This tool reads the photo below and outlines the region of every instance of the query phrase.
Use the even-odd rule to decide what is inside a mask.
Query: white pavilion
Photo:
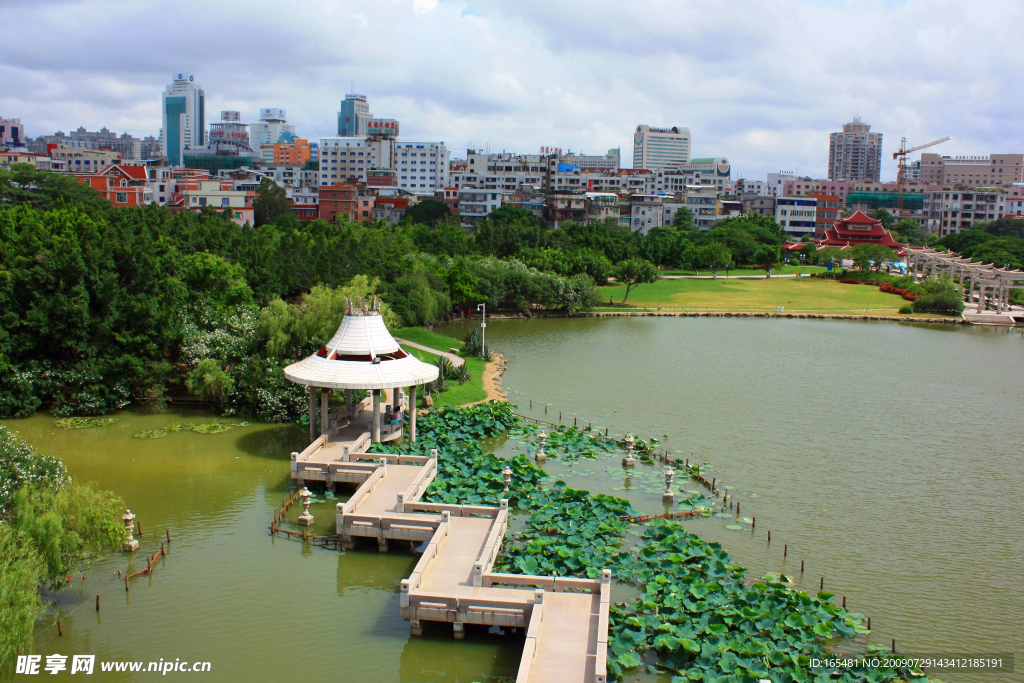
[[[284,373],[288,380],[309,387],[310,440],[317,439],[317,406],[319,402],[319,433],[325,444],[347,446],[346,451],[354,451],[366,441],[373,443],[393,440],[402,436],[402,413],[407,413],[409,421],[409,440],[416,439],[416,387],[438,379],[438,367],[423,362],[404,351],[390,334],[381,317],[379,300],[346,300],[346,313],[338,330],[328,343],[316,353],[285,368]],[[345,412],[330,414],[328,398],[332,389],[345,389]],[[357,405],[353,402],[353,390],[365,390],[369,395]],[[382,403],[382,392],[386,392]]]

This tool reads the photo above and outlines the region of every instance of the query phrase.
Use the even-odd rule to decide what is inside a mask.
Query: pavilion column
[[[316,423],[317,395],[316,397],[317,388],[310,385],[309,392],[309,432],[310,442],[317,438],[316,429]]]
[[[979,285],[979,294],[977,308],[976,312],[980,314],[983,310],[985,297],[985,291],[986,287],[983,283]]]
[[[321,388],[320,391],[320,424],[321,434],[326,434],[329,426],[329,389]]]
[[[409,409],[408,413],[409,417],[409,436],[410,442],[414,442],[416,438],[416,415],[417,417],[416,401],[417,385],[411,385],[409,392]]]
[[[353,390],[349,389],[345,389],[345,408],[347,416],[350,418],[354,417]]]
[[[380,443],[380,389],[373,389],[371,405],[372,412],[371,425],[371,443]]]
[[[970,287],[968,292],[967,301],[969,302],[973,302],[973,299],[976,279],[974,274],[971,274]]]

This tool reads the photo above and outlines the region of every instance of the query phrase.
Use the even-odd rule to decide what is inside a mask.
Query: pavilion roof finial
[[[365,299],[357,296],[354,300],[347,297],[344,299],[345,305],[345,315],[350,316],[363,316],[375,314],[379,315],[381,308],[381,299],[377,297],[369,297]]]

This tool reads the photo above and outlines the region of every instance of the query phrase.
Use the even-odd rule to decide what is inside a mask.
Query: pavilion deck
[[[363,468],[352,466],[360,461],[380,457],[365,453],[365,449],[370,446],[372,435],[372,399],[367,397],[353,407],[353,416],[348,416],[343,413],[332,413],[327,416],[329,427],[303,451],[292,453],[291,476],[301,486],[306,481],[321,481],[329,485],[342,482],[361,483],[375,467]],[[388,404],[381,402],[379,409],[381,422],[380,441],[387,442],[397,439],[403,435],[402,424],[392,425],[386,421]]]
[[[425,550],[410,576],[401,582],[400,615],[409,621],[414,635],[420,635],[423,621],[452,623],[456,638],[463,638],[465,623],[528,629],[516,683],[550,681],[560,683],[603,683],[606,679],[607,639],[611,573],[606,569],[600,579],[502,574],[491,571],[507,529],[509,512],[506,500],[498,507],[419,502],[437,471],[436,457],[382,456],[386,462],[356,462],[361,454],[352,454],[348,464],[369,472],[349,502],[337,504],[336,529],[347,549],[353,546],[355,537],[376,537],[380,551],[387,550],[390,539],[426,543]]]

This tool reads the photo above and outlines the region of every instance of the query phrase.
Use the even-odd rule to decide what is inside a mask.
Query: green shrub
[[[926,280],[921,286],[923,293],[922,297],[913,303],[914,311],[919,312],[926,312],[952,314],[959,314],[964,310],[963,293],[961,289],[947,277],[943,275],[942,279]]]
[[[908,304],[901,306],[899,310],[899,314],[910,314],[914,312],[913,306]]]

